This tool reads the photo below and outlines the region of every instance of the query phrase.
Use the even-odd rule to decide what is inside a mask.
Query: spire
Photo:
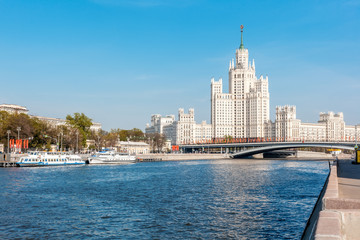
[[[241,44],[239,48],[242,49],[244,49],[243,40],[243,30],[244,26],[242,25],[240,26],[241,30]]]
[[[252,66],[255,71],[255,62],[253,58],[252,65]]]

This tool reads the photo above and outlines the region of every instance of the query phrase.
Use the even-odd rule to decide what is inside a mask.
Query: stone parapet
[[[342,239],[341,226],[341,213],[331,210],[334,203],[338,200],[339,194],[338,184],[337,169],[337,165],[331,165],[330,172],[327,184],[327,187],[324,196],[322,200],[322,211],[320,211],[316,227],[315,234],[315,240],[335,239],[339,240]]]
[[[358,192],[360,185],[359,178],[360,180],[360,165],[351,165],[351,161],[347,160],[341,160],[337,162],[337,166],[331,166],[331,171],[328,179],[325,193],[322,202],[322,206],[316,226],[314,236],[308,239],[320,240],[325,239],[360,239],[360,230],[358,226],[360,225],[360,200]]]

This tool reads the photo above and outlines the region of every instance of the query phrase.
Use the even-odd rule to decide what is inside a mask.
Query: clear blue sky
[[[257,75],[269,75],[271,117],[274,121],[275,105],[297,105],[297,117],[305,122],[316,122],[320,111],[343,112],[347,124],[360,123],[360,0],[335,0],[275,1],[261,0],[257,1],[173,0],[0,0],[0,103],[25,105],[33,115],[63,118],[68,114],[81,111],[97,122],[102,123],[105,130],[113,128],[129,129],[135,127],[143,129],[152,114],[177,114],[178,108],[195,108],[196,121],[210,120],[210,79],[222,77],[225,84],[224,92],[228,92],[228,65],[240,43],[240,24],[244,25],[244,43],[250,54],[250,59],[255,59]]]

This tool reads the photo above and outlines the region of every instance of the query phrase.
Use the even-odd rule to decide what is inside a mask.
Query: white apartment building
[[[269,121],[269,102],[268,77],[261,76],[257,79],[255,69],[255,61],[249,62],[249,55],[248,51],[243,44],[243,30],[241,30],[241,45],[236,51],[236,59],[231,60],[229,66],[229,93],[223,93],[222,79],[216,82],[214,79],[211,79],[211,122],[213,129],[213,138],[222,138],[228,135],[237,138],[254,138],[265,137],[265,123]]]
[[[296,106],[278,106],[276,109],[276,119],[273,124],[270,120],[266,125],[266,138],[278,141],[318,141],[323,142],[346,141],[350,141],[355,140],[355,136],[360,137],[360,126],[357,127],[353,126],[346,126],[344,120],[343,113],[340,112],[336,114],[332,112],[325,113],[321,112],[319,120],[317,123],[302,123],[300,119],[296,119]],[[355,132],[356,129],[357,135]]]
[[[212,129],[211,125],[206,123],[206,121],[202,121],[202,123],[198,124],[195,121],[195,113],[193,108],[189,109],[188,113],[185,113],[184,109],[180,108],[178,111],[178,122],[173,119],[172,123],[168,124],[162,126],[162,132],[169,141],[170,139],[172,145],[187,144],[199,142],[203,142],[212,138]],[[160,127],[155,128],[152,124],[150,127],[148,123],[145,132],[150,133],[154,131],[160,133]],[[157,115],[157,118],[164,118],[158,115]],[[174,115],[168,115],[172,117]],[[154,114],[151,118],[153,119]]]
[[[195,127],[195,142],[199,143],[203,143],[207,141],[212,139],[212,128],[211,124],[207,124],[206,121],[202,121],[200,124],[196,124]]]
[[[278,106],[276,109],[275,133],[275,137],[279,140],[280,139],[287,141],[298,140],[300,136],[300,120],[296,119],[296,107],[294,106],[283,106],[285,107]]]
[[[162,134],[163,132],[163,127],[172,124],[175,120],[175,116],[173,115],[168,115],[164,117],[163,117],[159,114],[155,114],[151,116],[151,125],[149,124],[146,125],[145,132],[148,133],[158,133]]]
[[[325,136],[326,141],[335,141],[344,140],[345,138],[345,126],[344,117],[342,112],[335,114],[332,112],[325,113],[321,112],[320,115],[320,119],[317,123],[326,125],[326,138]]]

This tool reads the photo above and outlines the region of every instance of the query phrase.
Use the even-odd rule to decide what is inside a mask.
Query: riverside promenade
[[[360,165],[352,164],[352,160],[337,160],[331,167],[330,173],[323,190],[315,207],[312,215],[309,220],[308,225],[304,232],[302,239],[329,240],[340,240],[360,239]]]

